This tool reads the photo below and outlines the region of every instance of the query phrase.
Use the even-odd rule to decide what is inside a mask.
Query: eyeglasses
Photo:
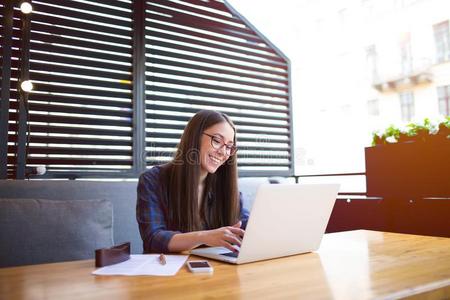
[[[237,150],[237,147],[234,145],[226,144],[221,137],[215,135],[211,135],[206,133],[203,133],[211,138],[211,145],[214,149],[218,150],[225,146],[226,154],[229,156],[231,156],[235,154]]]

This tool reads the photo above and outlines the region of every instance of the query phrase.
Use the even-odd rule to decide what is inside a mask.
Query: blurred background
[[[423,122],[425,117],[436,123],[450,114],[450,39],[449,34],[450,0],[306,0],[301,1],[277,0],[230,0],[229,2],[263,34],[290,58],[292,66],[292,89],[295,147],[295,175],[365,173],[364,147],[371,146],[373,131],[383,131],[392,124],[400,128],[411,122]],[[345,191],[365,192],[365,176],[355,176],[338,177]],[[333,177],[304,177],[303,182],[331,181]]]

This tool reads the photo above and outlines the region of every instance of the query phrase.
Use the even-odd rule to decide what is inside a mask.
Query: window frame
[[[399,94],[401,113],[401,117],[403,121],[405,121],[409,122],[410,121],[414,118],[415,114],[415,110],[414,95],[413,91],[406,91],[399,93]]]
[[[437,87],[438,105],[439,113],[445,116],[449,116],[450,114],[450,85],[444,85],[446,86],[441,86]]]
[[[450,60],[450,34],[449,21],[447,20],[433,25],[433,29],[435,41],[436,53],[436,63],[442,63]]]

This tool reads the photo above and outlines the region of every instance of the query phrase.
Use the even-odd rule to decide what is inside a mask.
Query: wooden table
[[[326,234],[323,239],[321,247],[317,252],[236,266],[213,261],[214,271],[213,275],[204,275],[192,274],[183,267],[176,276],[166,277],[139,276],[135,277],[109,276],[95,276],[90,274],[94,269],[92,260],[38,265],[0,269],[0,299],[206,299],[210,298],[245,299],[269,299],[273,298],[294,299],[392,299],[408,297],[419,298],[426,296],[430,299],[445,299],[450,297],[450,239],[442,238],[358,230],[354,231]]]

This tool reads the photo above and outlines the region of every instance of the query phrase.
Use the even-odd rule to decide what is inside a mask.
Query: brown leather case
[[[122,244],[108,248],[104,248],[95,250],[95,265],[97,268],[106,266],[122,262],[128,260],[130,257],[130,241]]]

